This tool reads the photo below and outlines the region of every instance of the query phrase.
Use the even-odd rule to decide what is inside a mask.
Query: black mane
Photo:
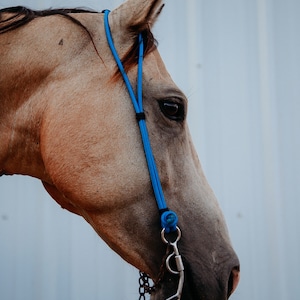
[[[48,16],[55,15],[60,15],[67,18],[87,31],[86,27],[80,22],[68,14],[73,13],[96,13],[95,11],[84,9],[53,9],[43,10],[37,11],[39,10],[33,10],[26,7],[21,6],[12,7],[6,8],[0,10],[0,34],[16,29],[31,22],[35,18]],[[5,19],[3,17],[3,13],[13,14],[9,18]]]

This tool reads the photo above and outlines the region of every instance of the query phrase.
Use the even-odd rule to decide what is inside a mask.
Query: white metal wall
[[[300,264],[300,226],[299,222],[300,210],[299,194],[300,190],[300,142],[299,138],[300,86],[300,0],[166,0],[166,6],[154,32],[160,43],[159,49],[173,78],[190,98],[189,120],[192,133],[203,167],[224,211],[234,246],[240,257],[242,274],[240,285],[232,299],[241,300],[300,300],[299,270]],[[83,220],[63,210],[46,194],[38,181],[24,177],[15,176],[11,178],[1,177],[0,185],[0,300],[48,300],[137,299],[136,271],[125,263],[106,246]],[[22,4],[36,8],[85,6],[100,10],[113,7],[122,1],[71,0],[62,2],[58,0],[1,0],[0,7]]]

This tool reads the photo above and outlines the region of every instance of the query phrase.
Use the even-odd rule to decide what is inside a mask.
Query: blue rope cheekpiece
[[[142,34],[140,33],[138,37],[139,41],[138,71],[137,78],[137,99],[130,82],[119,57],[113,42],[108,19],[109,10],[104,10],[104,23],[107,40],[112,53],[127,88],[135,110],[142,138],[146,158],[154,194],[161,217],[161,226],[165,231],[167,233],[176,231],[178,220],[176,213],[168,209],[164,196],[159,176],[152,151],[145,120],[145,114],[143,110],[142,93],[142,76],[143,68],[144,46]]]

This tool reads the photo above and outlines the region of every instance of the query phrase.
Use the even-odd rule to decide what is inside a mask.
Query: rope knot
[[[166,233],[168,233],[176,231],[177,224],[178,222],[178,218],[176,213],[168,210],[168,211],[163,212],[161,216],[161,224],[162,228],[164,228]]]

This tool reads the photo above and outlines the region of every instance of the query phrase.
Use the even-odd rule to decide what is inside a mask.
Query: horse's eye
[[[184,118],[184,108],[182,104],[176,102],[170,101],[160,101],[159,103],[162,113],[168,118],[172,120],[178,121],[182,121]]]

